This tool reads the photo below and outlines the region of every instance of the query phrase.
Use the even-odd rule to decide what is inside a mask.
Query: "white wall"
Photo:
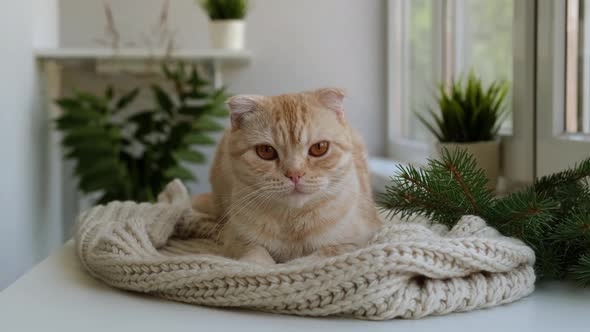
[[[45,152],[43,142],[47,130],[46,119],[41,111],[32,49],[33,27],[31,0],[5,1],[0,12],[0,20],[5,28],[0,35],[0,41],[3,51],[0,57],[0,216],[0,291],[23,273],[47,252],[44,230],[46,226],[41,214],[43,207],[44,197],[42,173],[44,169]]]
[[[250,66],[227,70],[225,77],[232,93],[278,94],[326,86],[344,87],[348,92],[347,111],[350,122],[361,131],[372,154],[384,153],[385,135],[385,3],[381,0],[252,0],[252,9],[247,19],[247,47],[255,54]],[[67,47],[99,47],[95,40],[104,36],[105,21],[102,9],[102,1],[90,0],[60,0],[60,45]],[[139,46],[145,45],[141,40],[141,33],[149,31],[156,21],[163,0],[110,0],[123,42],[133,41]],[[176,29],[179,48],[204,48],[208,45],[207,18],[193,0],[172,0],[170,13],[171,25]],[[202,183],[192,187],[193,192],[208,190],[208,184]],[[198,167],[197,175],[206,180],[207,167]]]

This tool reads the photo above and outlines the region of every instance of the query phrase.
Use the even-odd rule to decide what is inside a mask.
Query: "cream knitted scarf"
[[[151,294],[173,300],[208,306],[241,307],[273,312],[309,316],[337,315],[376,320],[398,318],[417,318],[488,307],[515,301],[531,293],[534,288],[534,252],[518,240],[501,236],[478,217],[465,216],[449,231],[439,226],[426,223],[390,222],[380,231],[366,248],[316,262],[301,259],[290,263],[267,266],[244,263],[219,256],[218,247],[209,237],[215,229],[215,224],[208,216],[194,211],[182,204],[156,203],[113,202],[105,206],[97,206],[80,216],[76,237],[77,253],[88,273],[114,287]]]

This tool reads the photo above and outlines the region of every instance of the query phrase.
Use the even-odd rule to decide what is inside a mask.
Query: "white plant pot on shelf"
[[[210,44],[212,48],[221,49],[240,50],[244,49],[245,41],[245,21],[241,20],[214,20],[209,23]]]
[[[500,140],[494,140],[490,141],[487,141],[464,143],[444,142],[446,143],[437,143],[436,148],[436,157],[439,157],[443,148],[453,151],[457,148],[464,149],[474,157],[479,167],[483,169],[485,174],[489,181],[488,184],[488,189],[495,190],[497,185],[500,165]]]

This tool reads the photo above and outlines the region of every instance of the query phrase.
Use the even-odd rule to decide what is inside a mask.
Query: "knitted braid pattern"
[[[80,216],[76,237],[77,253],[86,270],[95,277],[114,287],[153,295],[177,301],[202,305],[226,307],[241,307],[265,311],[306,316],[338,315],[373,320],[384,320],[396,318],[414,318],[485,308],[515,301],[531,293],[534,288],[534,252],[516,239],[503,237],[478,217],[464,216],[449,232],[441,226],[424,223],[390,222],[378,233],[367,247],[339,256],[314,261],[303,258],[286,264],[262,265],[240,262],[220,256],[219,247],[212,240],[216,226],[210,217],[177,204],[156,203],[113,202],[105,206],[97,206]]]

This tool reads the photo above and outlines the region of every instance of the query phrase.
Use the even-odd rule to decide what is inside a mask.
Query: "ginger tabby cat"
[[[364,245],[381,225],[371,194],[365,149],[358,134],[348,126],[343,113],[343,91],[327,88],[306,92],[268,97],[248,95],[238,95],[227,100],[231,115],[231,129],[226,130],[217,150],[210,176],[213,191],[210,196],[198,195],[193,198],[193,207],[218,215],[223,224],[220,238],[229,257],[264,264],[280,263],[306,256],[319,257],[336,255]]]

